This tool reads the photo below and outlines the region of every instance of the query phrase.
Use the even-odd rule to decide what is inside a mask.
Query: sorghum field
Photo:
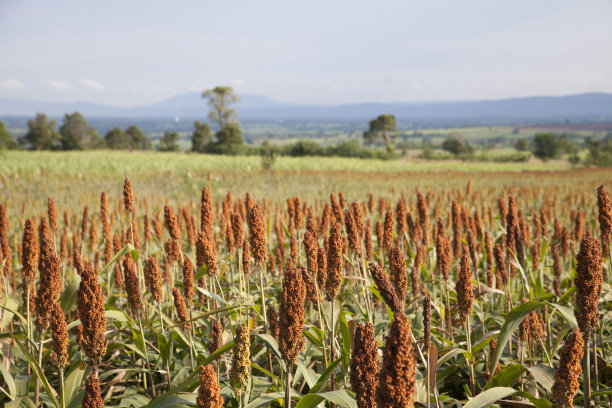
[[[534,407],[610,406],[612,393],[612,296],[610,262],[612,172],[607,169],[572,169],[523,164],[506,168],[473,167],[465,169],[353,160],[285,159],[272,171],[259,170],[257,158],[230,158],[225,162],[214,156],[100,153],[12,153],[0,157],[0,306],[0,403],[7,407],[181,407],[414,407]]]

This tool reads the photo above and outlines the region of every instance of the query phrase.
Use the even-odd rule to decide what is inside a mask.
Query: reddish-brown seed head
[[[390,278],[397,295],[401,301],[405,300],[407,292],[407,280],[406,265],[403,253],[401,251],[398,247],[392,247],[389,251],[389,258]]]
[[[212,202],[212,198],[210,188],[211,187],[207,186],[202,189],[201,196],[201,204],[200,208],[201,216],[201,223],[200,228],[207,233],[209,239],[212,239],[213,234],[214,214],[214,210]]]
[[[612,204],[608,192],[602,184],[597,190],[598,196],[599,219],[601,238],[602,253],[604,258],[610,258],[610,244],[612,237]]]
[[[197,265],[198,269],[202,267],[206,263],[208,275],[211,276],[215,276],[218,271],[216,259],[216,252],[214,244],[215,243],[210,241],[208,235],[204,231],[200,231],[196,239],[196,257]]]
[[[196,401],[198,408],[222,408],[224,403],[223,397],[220,394],[220,387],[214,367],[210,364],[205,366],[201,365],[200,368],[200,385],[198,389],[198,395]]]
[[[133,311],[139,311],[142,307],[142,303],[138,281],[138,277],[136,271],[136,267],[133,260],[131,256],[126,256],[123,260],[123,269],[126,294],[127,292],[128,303]]]
[[[423,306],[423,313],[424,335],[424,350],[425,352],[429,349],[431,336],[431,299],[429,295],[426,295],[424,299]]]
[[[386,213],[384,222],[383,245],[383,249],[388,249],[391,247],[393,238],[393,226],[394,222],[393,217],[393,213],[390,208]]]
[[[85,383],[85,393],[81,404],[82,408],[104,408],[104,403],[103,399],[101,395],[101,390],[97,370],[94,370],[87,379]]]
[[[190,322],[188,322],[189,318],[189,312],[185,303],[185,300],[181,294],[181,292],[176,288],[172,288],[172,295],[174,300],[174,304],[176,309],[179,320],[181,323],[185,323],[184,328],[190,332],[192,326]]]
[[[601,245],[598,240],[588,233],[581,243],[580,250],[576,257],[577,261],[575,284],[576,288],[576,305],[575,313],[578,323],[580,329],[586,337],[597,327],[600,317],[598,307],[603,279]]]
[[[184,260],[183,269],[183,294],[190,308],[193,304],[194,288],[194,267],[192,262],[190,258],[186,256]]]
[[[376,398],[378,408],[414,407],[414,396],[416,388],[416,363],[409,321],[405,314],[401,313],[397,313],[390,329],[383,352],[383,361]]]
[[[213,319],[211,326],[211,330],[209,346],[209,351],[211,354],[213,353],[222,346],[223,328],[220,319]]]
[[[145,283],[147,288],[156,302],[161,302],[162,298],[162,278],[160,270],[158,261],[155,257],[151,256],[146,260],[144,273]]]
[[[327,274],[325,282],[325,292],[329,300],[335,299],[340,292],[342,281],[343,255],[343,242],[340,224],[336,223],[332,228],[330,232],[329,243],[329,250],[327,254]]]
[[[27,219],[25,224],[22,241],[22,273],[24,284],[24,288],[26,283],[33,284],[34,279],[38,263],[39,251],[38,239],[34,225],[34,219]]]
[[[449,240],[445,233],[444,226],[442,220],[438,220],[438,227],[436,237],[436,253],[437,263],[438,269],[441,274],[447,283],[449,279],[449,274],[451,261],[451,257]]]
[[[96,272],[90,267],[86,267],[81,274],[81,281],[79,285],[77,300],[78,315],[82,323],[82,336],[81,345],[93,366],[98,367],[99,363],[106,353],[107,346],[108,342],[105,336],[106,326],[105,305],[104,295]]]
[[[359,233],[354,219],[353,214],[350,210],[345,210],[344,217],[347,237],[350,249],[358,256],[361,254],[361,250]]]
[[[54,200],[50,197],[48,199],[47,210],[49,222],[49,225],[51,229],[54,233],[57,233],[58,225],[58,216],[57,211]]]
[[[126,211],[134,213],[134,197],[132,188],[132,184],[130,179],[126,177],[124,183],[123,195],[124,199],[124,207]]]
[[[266,239],[265,224],[263,212],[259,206],[259,205],[254,204],[248,214],[248,221],[250,236],[250,243],[251,251],[255,264],[260,265],[264,265],[267,260],[267,254]]]
[[[180,242],[180,232],[175,214],[173,209],[171,206],[165,205],[164,208],[164,215],[166,226],[171,237],[176,240]]]
[[[266,311],[267,309],[267,314],[269,330],[271,335],[279,342],[279,333],[280,329],[279,324],[279,317],[277,311],[273,305],[268,305]]]
[[[394,313],[403,313],[402,301],[398,296],[382,267],[378,264],[372,262],[368,264],[369,270],[377,286],[379,293],[385,302]]]
[[[584,344],[582,335],[579,329],[575,329],[567,338],[560,352],[559,365],[555,372],[555,381],[552,388],[552,400],[555,407],[564,408],[573,408],[573,399],[580,386],[579,379],[582,369],[582,361]]]
[[[52,358],[55,363],[59,368],[63,368],[67,366],[69,358],[68,351],[69,338],[67,330],[67,326],[64,313],[59,304],[58,303],[54,303],[51,309],[50,318],[50,325],[53,351]]]
[[[39,265],[40,276],[38,290],[36,300],[36,313],[38,326],[43,329],[48,328],[53,306],[58,300],[60,296],[62,287],[61,279],[60,262],[59,258],[55,252],[52,240],[50,236],[44,236],[41,242],[41,249]]]
[[[376,391],[378,384],[380,368],[380,364],[378,354],[378,349],[373,326],[370,321],[365,324],[357,323],[355,330],[350,366],[350,380],[353,392],[356,394],[357,406],[361,408],[376,408]]]
[[[473,286],[472,283],[472,274],[470,266],[470,259],[466,249],[465,248],[461,257],[460,266],[457,276],[456,287],[458,311],[461,322],[465,324],[469,318],[472,312],[472,308],[474,300]]]
[[[304,345],[304,339],[302,334],[305,318],[305,313],[304,304],[306,296],[306,288],[300,270],[293,266],[289,266],[284,275],[283,285],[279,315],[279,348],[284,360],[289,364],[294,364]]]

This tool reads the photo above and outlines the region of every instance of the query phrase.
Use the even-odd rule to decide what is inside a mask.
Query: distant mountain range
[[[401,121],[425,122],[429,121],[470,122],[484,124],[507,123],[554,123],[568,120],[579,122],[597,122],[612,121],[612,94],[602,93],[586,93],[577,95],[559,96],[541,96],[478,101],[433,102],[421,103],[400,102],[394,103],[366,103],[331,105],[304,105],[279,102],[264,96],[243,94],[240,101],[234,107],[239,113],[241,121],[365,121],[384,113],[394,114]],[[205,118],[209,108],[198,92],[178,95],[154,104],[128,108],[116,107],[86,102],[64,103],[40,102],[5,98],[0,98],[0,117],[19,116],[32,116],[39,111],[55,117],[62,116],[66,113],[77,111],[82,113],[85,117],[166,119],[178,117],[182,119]]]

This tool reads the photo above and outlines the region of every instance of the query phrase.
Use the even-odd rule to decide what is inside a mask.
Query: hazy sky
[[[612,1],[519,0],[507,1],[438,0],[398,1],[266,1],[203,0],[191,1],[149,0],[61,1],[0,0],[0,97],[58,101],[87,101],[126,106],[155,102],[178,93],[203,90],[218,84],[229,84],[242,93],[262,94],[282,101],[324,104],[346,102],[463,100],[533,95],[555,95],[595,91],[612,92]]]

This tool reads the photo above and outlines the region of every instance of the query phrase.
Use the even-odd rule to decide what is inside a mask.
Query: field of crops
[[[411,163],[324,159],[282,159],[276,171],[259,170],[257,159],[181,155],[110,153],[14,153],[6,154],[0,164],[0,247],[0,404],[7,407],[181,407],[469,407],[610,407],[612,392],[612,296],[610,264],[612,209],[608,192],[612,183],[612,173],[608,169],[526,168],[420,168]]]

